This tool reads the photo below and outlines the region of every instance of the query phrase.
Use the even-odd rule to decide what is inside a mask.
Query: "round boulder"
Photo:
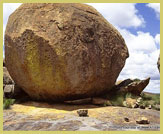
[[[92,7],[85,4],[65,4],[61,3],[49,4],[30,4],[22,4],[9,18],[5,34],[5,57],[6,65],[11,76],[16,83],[27,93],[34,99],[39,100],[62,101],[72,99],[77,99],[87,97],[96,96],[109,90],[113,87],[118,76],[125,64],[126,58],[129,56],[127,47],[124,40],[118,31],[99,13]]]

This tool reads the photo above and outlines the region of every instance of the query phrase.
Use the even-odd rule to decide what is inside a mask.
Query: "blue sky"
[[[127,47],[128,47],[130,56],[129,57],[126,61],[126,63],[117,80],[121,80],[129,78],[133,79],[135,78],[144,79],[148,77],[152,77],[151,78],[149,85],[146,87],[145,91],[156,93],[160,93],[160,76],[159,72],[157,68],[157,61],[160,51],[160,4],[158,3],[103,3],[86,3],[94,7],[98,11],[112,24],[117,28],[125,40]],[[3,30],[5,33],[5,28],[7,23],[8,17],[15,9],[21,5],[21,3],[5,3],[3,9],[3,24],[4,30]]]
[[[131,32],[135,34],[136,32],[137,31],[150,32],[152,36],[154,36],[158,33],[160,33],[160,21],[153,9],[146,6],[146,4],[140,3],[138,4],[136,4],[136,8],[139,12],[139,14],[141,14],[145,21],[145,27],[139,27],[136,29],[132,29],[134,28],[129,29]]]

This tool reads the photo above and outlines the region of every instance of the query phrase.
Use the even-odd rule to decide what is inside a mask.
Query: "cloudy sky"
[[[117,28],[124,38],[128,48],[130,56],[129,57],[126,61],[126,64],[119,76],[118,79],[119,80],[130,78],[134,79],[135,78],[144,79],[151,76],[151,80],[149,84],[146,88],[145,91],[156,93],[160,93],[160,77],[159,72],[157,66],[157,62],[160,51],[160,4],[158,3],[148,3],[150,4],[144,3],[139,3],[135,4],[131,3],[89,3],[89,5],[91,5],[95,8],[112,24]],[[4,33],[5,29],[9,15],[18,7],[22,4],[19,3],[7,3],[3,5],[3,31]]]

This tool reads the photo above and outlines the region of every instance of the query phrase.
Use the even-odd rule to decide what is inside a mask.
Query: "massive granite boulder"
[[[84,4],[22,4],[9,18],[5,34],[5,57],[6,65],[11,76],[16,83],[27,93],[34,99],[41,100],[60,101],[95,96],[109,90],[113,87],[118,76],[125,64],[126,58],[129,56],[127,47],[124,40],[118,31],[99,13],[92,7]]]

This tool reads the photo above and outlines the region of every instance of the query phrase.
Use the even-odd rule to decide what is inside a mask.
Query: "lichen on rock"
[[[44,3],[40,4],[33,3],[33,4],[26,3],[21,5],[9,18],[5,33],[5,56],[6,66],[15,83],[16,83],[31,97],[36,100],[56,101],[60,101],[90,97],[104,93],[112,88],[118,76],[125,64],[126,59],[129,56],[127,47],[123,38],[117,30],[99,13],[92,7],[85,4],[55,3],[48,4]]]

